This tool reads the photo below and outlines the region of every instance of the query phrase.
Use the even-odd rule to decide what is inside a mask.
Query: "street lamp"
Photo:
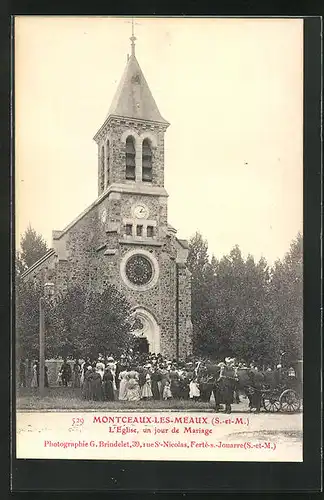
[[[54,293],[54,283],[50,282],[46,282],[44,286],[44,296],[41,296],[39,300],[39,392],[42,398],[45,394],[45,319],[44,304],[45,298],[50,298]]]

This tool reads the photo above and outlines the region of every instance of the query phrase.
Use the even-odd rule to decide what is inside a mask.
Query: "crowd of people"
[[[133,353],[131,349],[130,352],[123,354],[117,359],[110,355],[99,354],[96,360],[88,357],[84,359],[75,359],[73,365],[65,359],[61,367],[58,378],[58,384],[65,386],[70,385],[75,388],[81,388],[82,397],[88,400],[127,401],[152,400],[162,400],[175,399],[209,401],[212,389],[210,384],[202,382],[201,372],[198,368],[207,361],[192,357],[186,361],[170,360],[163,356],[148,353],[144,354]],[[248,365],[243,361],[238,361],[234,358],[227,358],[215,364],[220,367],[220,377],[225,376],[227,369],[247,369],[256,372],[260,369],[253,361]],[[239,394],[235,394],[235,402],[240,403]],[[272,369],[269,365],[266,370],[271,371]]]
[[[250,407],[260,407],[261,392],[256,390],[261,384],[258,380],[263,377],[265,372],[280,372],[281,365],[273,366],[259,366],[254,362],[249,363],[229,357],[216,361],[194,357],[189,358],[185,361],[170,359],[160,354],[144,353],[140,354],[131,349],[117,358],[99,353],[95,358],[87,357],[76,359],[64,359],[60,367],[56,381],[57,385],[79,389],[83,399],[97,401],[117,401],[164,400],[187,400],[208,402],[213,392],[217,406],[219,396],[229,402],[240,403],[240,395],[247,395],[250,401]],[[242,371],[249,374],[247,384],[255,387],[251,395],[245,390],[234,389],[230,381],[234,378],[238,381],[238,373],[242,379]],[[39,364],[36,360],[33,365],[32,387],[39,387]],[[45,366],[45,386],[48,386],[48,370]],[[218,380],[217,386],[219,390],[212,392],[215,387],[215,380]],[[219,382],[223,378],[224,383]]]
[[[76,388],[81,388],[82,397],[87,400],[128,401],[181,399],[199,399],[200,394],[194,360],[185,362],[167,359],[161,355],[149,354],[135,354],[131,351],[123,354],[116,360],[113,356],[100,354],[95,360],[88,358],[75,360],[73,366],[65,358],[59,372],[58,383],[64,386],[70,385]]]

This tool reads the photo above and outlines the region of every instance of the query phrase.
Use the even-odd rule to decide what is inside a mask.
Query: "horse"
[[[236,385],[236,381],[234,375],[234,369],[232,375],[229,374],[222,376],[220,366],[212,363],[201,363],[197,371],[197,376],[201,394],[201,399],[204,401],[209,401],[211,394],[213,393],[215,401],[215,410],[220,411],[220,404],[225,404],[225,413],[231,413],[231,405],[233,402],[234,392]]]
[[[263,394],[264,389],[272,390],[284,383],[284,378],[282,374],[279,370],[261,371],[254,368],[238,368],[235,369],[236,375],[236,386],[235,390],[242,392],[248,397],[250,412],[255,407],[256,413],[260,412],[263,399],[262,392]]]
[[[235,371],[236,379],[235,390],[245,394],[249,400],[249,407],[251,412],[254,407],[257,413],[260,412],[262,401],[262,389],[264,385],[265,381],[265,375],[263,372],[256,370],[252,368],[236,368]]]
[[[197,371],[197,375],[201,394],[201,400],[208,402],[212,393],[215,399],[215,408],[217,412],[220,408],[220,404],[225,404],[225,412],[230,414],[232,405],[234,398],[234,394],[243,393],[248,397],[250,411],[255,408],[256,413],[260,412],[262,401],[262,392],[265,387],[270,388],[278,387],[278,375],[277,371],[269,371],[265,372],[259,371],[253,368],[244,368],[238,367],[232,368],[232,375],[226,375],[220,378],[221,372],[221,368],[218,364],[214,364],[210,362],[200,363]]]

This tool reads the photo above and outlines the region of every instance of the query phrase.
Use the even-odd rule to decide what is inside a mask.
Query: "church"
[[[161,115],[135,55],[135,36],[131,36],[131,53],[127,58],[127,64],[105,120],[94,137],[98,150],[98,196],[92,204],[63,230],[52,232],[52,248],[23,274],[22,278],[30,280],[53,281],[56,290],[64,292],[70,284],[80,283],[85,287],[94,287],[100,291],[106,282],[114,284],[124,295],[132,306],[132,313],[138,327],[134,334],[140,342],[142,350],[181,360],[192,353],[191,292],[191,274],[187,267],[188,241],[176,238],[177,231],[168,222],[168,195],[164,185],[164,139],[169,124]]]

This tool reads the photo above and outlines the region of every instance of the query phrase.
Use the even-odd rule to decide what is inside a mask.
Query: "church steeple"
[[[167,124],[169,123],[162,117],[137,60],[135,54],[135,45],[134,43],[135,37],[131,37],[132,42],[131,49],[131,54],[128,59],[126,67],[108,112],[107,118],[110,116],[116,116],[150,121]]]
[[[132,18],[132,36],[130,37],[131,45],[131,55],[127,55],[127,63],[123,74],[112,101],[104,123],[94,137],[94,140],[97,140],[98,136],[110,117],[114,117],[131,119],[144,120],[150,122],[155,122],[164,126],[169,126],[169,122],[163,118],[159,110],[135,55],[135,42],[137,39],[134,33],[134,21]]]
[[[96,134],[94,138],[98,146],[98,193],[99,197],[112,183],[126,184],[135,183],[138,188],[143,189],[142,185],[160,188],[164,188],[164,134],[169,124],[162,116],[159,110],[135,55],[135,45],[134,24],[132,21],[131,53],[128,57],[125,69],[104,122]]]
[[[127,64],[110,107],[106,119],[110,116],[115,116],[156,122],[164,124],[169,123],[162,117],[137,60],[135,54],[135,44],[136,38],[134,32],[134,21],[132,18],[132,36],[130,37],[131,45],[131,55],[127,59]]]

